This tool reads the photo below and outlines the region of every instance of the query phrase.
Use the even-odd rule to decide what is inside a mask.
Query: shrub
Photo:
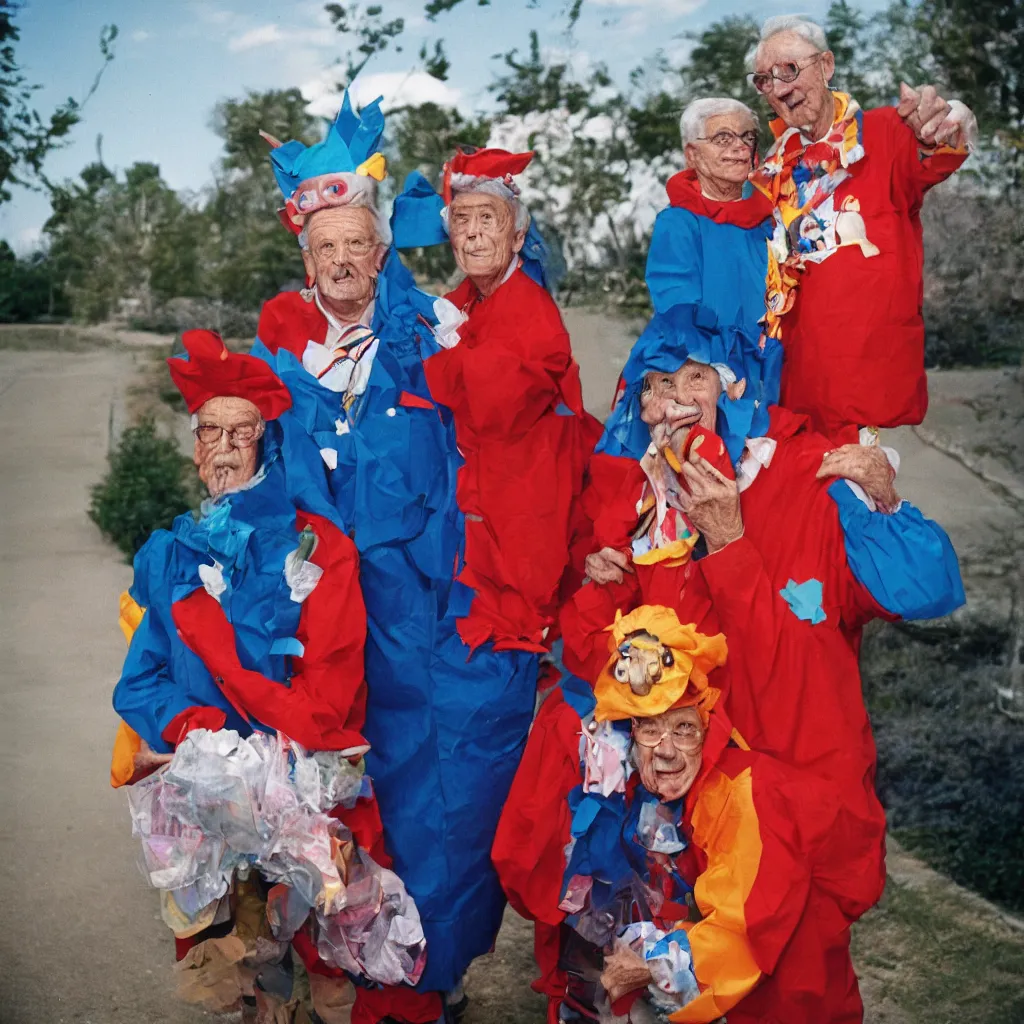
[[[174,441],[159,436],[153,419],[145,419],[137,425],[124,430],[116,451],[109,456],[110,469],[102,481],[93,488],[89,514],[105,536],[107,536],[130,560],[155,530],[169,527],[175,517],[198,504],[198,491],[190,461],[181,455]]]

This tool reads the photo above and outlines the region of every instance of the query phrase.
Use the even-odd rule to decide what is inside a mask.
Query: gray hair
[[[379,243],[385,246],[390,246],[393,235],[388,220],[378,209],[376,205],[376,190],[355,193],[351,201],[347,206],[351,208],[362,208],[369,209]],[[298,242],[302,251],[307,251],[309,246],[308,227],[309,216],[307,217],[303,227],[298,236]]]
[[[810,42],[820,53],[829,49],[826,33],[820,25],[804,15],[793,14],[768,17],[762,25],[758,44],[747,56],[748,69],[753,70],[760,46],[774,36],[783,32],[791,32]]]
[[[460,194],[483,193],[494,195],[505,200],[512,208],[516,231],[524,231],[529,228],[531,217],[529,211],[519,198],[500,180],[453,173],[451,180],[453,200]],[[447,207],[442,215],[446,231],[448,226]]]
[[[742,114],[747,116],[756,131],[758,124],[758,117],[748,106],[737,100],[725,97],[695,99],[683,111],[680,121],[680,130],[684,149],[687,144],[694,142],[703,137],[708,119],[712,117],[727,114]]]

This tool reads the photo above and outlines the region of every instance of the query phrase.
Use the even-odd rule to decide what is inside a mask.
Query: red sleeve
[[[558,908],[565,865],[564,849],[570,838],[571,816],[567,800],[570,791],[582,782],[579,759],[580,718],[564,700],[560,689],[556,689],[546,699],[533,723],[527,745],[501,816],[492,850],[492,859],[509,902],[521,916],[555,926],[565,918]]]
[[[925,193],[932,187],[954,174],[968,157],[968,148],[957,149],[947,146],[928,147],[919,142],[913,131],[899,116],[894,108],[884,108],[890,121],[890,136],[894,154],[893,166],[909,206],[915,212],[920,206]]]
[[[525,434],[561,400],[559,381],[572,364],[569,337],[560,322],[550,327],[543,321],[551,319],[528,309],[517,310],[521,320],[511,344],[507,339],[511,334],[511,325],[503,324],[502,330],[490,332],[476,344],[461,342],[452,348],[437,353],[425,361],[425,372],[432,397],[452,410],[460,429],[467,429],[481,438],[514,439]]]
[[[226,713],[218,708],[206,706],[192,706],[177,714],[164,728],[161,734],[163,739],[175,748],[187,734],[194,729],[203,728],[213,731],[218,731],[223,728],[226,722]]]
[[[308,749],[342,750],[367,746],[361,732],[365,714],[363,651],[367,620],[358,581],[358,556],[351,541],[321,517],[299,513],[297,527],[312,526],[319,542],[311,558],[325,572],[304,603],[296,638],[305,646],[303,656],[295,658],[295,672],[289,687],[242,667],[238,657],[233,630],[220,605],[204,590],[198,590],[173,606],[173,618],[184,643],[201,658],[232,703],[271,728],[279,730]]]

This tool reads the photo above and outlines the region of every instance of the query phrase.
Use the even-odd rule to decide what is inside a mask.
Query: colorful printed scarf
[[[843,246],[858,244],[866,257],[879,252],[865,237],[857,200],[848,196],[838,211],[831,200],[838,186],[852,175],[850,167],[866,156],[862,141],[862,111],[857,102],[845,93],[834,92],[835,113],[832,126],[825,138],[816,142],[796,127],[786,128],[781,119],[772,120],[771,127],[777,138],[760,167],[750,177],[754,186],[774,203],[776,227],[769,249],[766,289],[766,314],[762,321],[767,337],[781,338],[781,319],[793,307],[800,274],[809,262],[822,262]],[[840,234],[836,229],[839,218],[845,214],[851,228]]]

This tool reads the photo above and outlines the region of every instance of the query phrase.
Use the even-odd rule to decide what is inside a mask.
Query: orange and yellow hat
[[[668,607],[644,605],[624,616],[618,611],[615,622],[606,629],[611,634],[609,645],[611,656],[597,679],[594,689],[596,698],[595,720],[612,721],[638,717],[652,717],[675,707],[696,706],[706,729],[710,713],[720,694],[719,689],[709,685],[708,673],[726,663],[727,645],[723,634],[711,636],[700,633],[695,624],[681,625],[675,612]],[[642,694],[635,691],[626,677],[628,661],[638,652],[646,652],[645,662],[649,667],[645,685],[648,692]]]

